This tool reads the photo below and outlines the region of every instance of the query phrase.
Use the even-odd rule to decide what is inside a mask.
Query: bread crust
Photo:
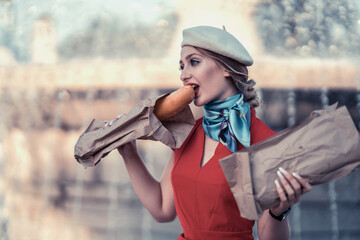
[[[195,97],[195,92],[193,87],[189,85],[186,85],[164,97],[157,100],[154,107],[154,113],[160,121],[167,119],[181,112],[186,106],[192,102]]]

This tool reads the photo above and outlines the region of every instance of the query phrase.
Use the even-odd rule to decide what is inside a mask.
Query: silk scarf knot
[[[225,146],[232,152],[237,152],[237,140],[245,147],[250,147],[250,129],[249,131],[251,120],[250,107],[248,103],[243,101],[243,94],[237,94],[228,98],[216,101],[211,102],[203,106],[204,110],[203,127],[206,135],[213,139],[221,142]]]

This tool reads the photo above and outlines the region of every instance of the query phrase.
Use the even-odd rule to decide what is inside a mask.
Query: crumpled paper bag
[[[220,160],[220,164],[236,200],[242,217],[253,220],[256,220],[260,218],[264,210],[279,204],[280,200],[276,191],[274,182],[277,177],[276,171],[281,167],[290,172],[295,172],[304,178],[308,180],[311,185],[315,185],[329,182],[338,179],[347,175],[354,169],[360,165],[360,136],[345,106],[336,110],[337,103],[324,110],[320,110],[312,112],[309,117],[300,123],[284,130],[269,138],[248,148]]]
[[[157,117],[153,114],[154,106],[157,100],[168,95],[170,93],[153,98],[149,98],[142,101],[127,114],[124,115],[110,126],[105,127],[104,121],[93,119],[89,126],[79,138],[75,146],[74,155],[77,161],[85,167],[94,166],[103,158],[113,150],[122,145],[136,139],[146,139],[159,141],[171,148],[179,148],[185,140],[188,135],[195,124],[195,120],[189,106],[186,106],[183,111],[176,115],[160,122]]]

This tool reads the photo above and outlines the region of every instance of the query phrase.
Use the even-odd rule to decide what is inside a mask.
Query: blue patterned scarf
[[[211,102],[203,106],[205,112],[203,120],[203,127],[206,135],[215,140],[220,141],[224,145],[232,152],[237,152],[237,140],[245,147],[250,147],[250,129],[249,131],[251,120],[250,107],[248,103],[243,101],[243,94],[237,94],[228,98],[216,101]]]

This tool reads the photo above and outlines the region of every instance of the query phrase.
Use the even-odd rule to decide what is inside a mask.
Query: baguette
[[[177,90],[162,98],[157,100],[154,107],[154,113],[159,120],[161,121],[169,118],[181,112],[186,106],[192,102],[195,97],[195,92],[193,87],[189,85],[186,85]]]

